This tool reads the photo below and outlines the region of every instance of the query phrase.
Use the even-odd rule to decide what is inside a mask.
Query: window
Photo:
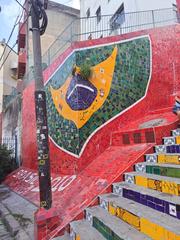
[[[123,3],[112,17],[110,20],[110,26],[112,30],[114,30],[120,27],[125,21],[125,16],[124,5]]]
[[[97,19],[97,23],[99,23],[101,19],[101,6],[99,6],[96,12]]]
[[[88,19],[90,16],[90,8],[88,8],[86,12],[86,15]]]

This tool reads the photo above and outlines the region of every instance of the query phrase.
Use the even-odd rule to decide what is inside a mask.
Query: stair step
[[[164,153],[166,154],[161,153],[161,154],[154,153],[152,154],[146,154],[145,156],[146,162],[148,162],[153,163],[151,162],[158,163],[167,163],[176,164],[180,164],[180,154],[174,153]]]
[[[68,236],[69,235],[64,235],[62,236],[61,236],[53,238],[53,240],[72,240],[70,239],[70,235]]]
[[[78,220],[80,221],[75,221],[70,223],[70,236],[72,240],[105,240],[105,238],[94,228],[91,225],[88,221],[84,220]]]
[[[114,215],[122,219],[128,223],[132,225],[141,232],[148,235],[150,237],[156,240],[158,235],[158,239],[167,239],[176,240],[180,238],[180,222],[179,220],[165,214],[166,213],[161,213],[157,211],[141,204],[114,194],[106,194],[101,196],[103,198],[109,203],[108,211],[113,215]]]
[[[171,177],[180,178],[180,165],[170,164],[166,164],[152,163],[145,162],[141,163],[137,163],[135,166],[135,171],[137,172],[141,172],[153,174],[164,176]]]
[[[172,136],[180,136],[180,129],[178,128],[179,129],[172,130]]]
[[[114,183],[113,186],[113,193],[118,195],[132,200],[157,210],[158,211],[165,213],[176,218],[180,219],[180,197],[171,195],[146,188],[133,184],[129,184],[125,182],[120,182],[118,183]],[[100,206],[107,210],[108,208],[108,203],[103,201],[100,196]]]
[[[165,145],[169,145],[180,144],[180,136],[175,136],[177,137],[173,136],[171,137],[163,137],[163,142]]]
[[[86,216],[87,218],[97,230],[103,234],[106,239],[129,240],[147,240],[152,239],[140,232],[130,225],[122,220],[117,218],[117,217],[110,215],[109,213],[99,206],[98,206],[86,209]]]
[[[180,155],[180,146],[179,144],[175,144],[173,145],[157,145],[155,146],[155,150],[156,154],[160,154],[164,153],[162,154],[171,153],[179,153]]]
[[[152,189],[166,193],[178,196],[180,195],[180,180],[179,178],[175,178],[163,176],[161,176],[153,174],[149,174],[141,172],[132,172],[128,173],[125,173],[125,182],[130,183],[137,184],[137,185]]]

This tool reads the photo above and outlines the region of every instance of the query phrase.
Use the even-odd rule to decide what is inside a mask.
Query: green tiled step
[[[105,200],[104,201],[108,202],[109,207],[109,211],[112,215],[113,214],[127,222],[136,228],[141,232],[148,234],[148,236],[154,238],[152,239],[157,239],[158,234],[159,236],[158,240],[159,239],[168,239],[175,240],[179,239],[180,235],[180,221],[177,219],[167,215],[168,214],[162,213],[161,213],[155,210],[123,197],[113,194],[106,194],[101,196],[101,198]],[[171,236],[171,238],[167,238],[167,236]],[[156,238],[154,237],[152,236],[156,236]]]
[[[116,217],[111,215],[105,210],[99,206],[98,206],[86,209],[86,217],[89,221],[89,218],[91,223],[105,238],[105,239],[110,240],[148,240],[152,238],[150,238],[142,233],[136,230],[136,229],[120,219]]]
[[[152,174],[145,173],[141,172],[132,172],[128,173],[125,173],[125,182],[130,183],[136,184],[140,186],[146,187],[152,189],[166,193],[179,196],[180,194],[180,180],[179,178],[175,178],[163,176]]]
[[[135,171],[138,172],[145,172],[147,173],[160,175],[165,176],[171,177],[180,178],[180,165],[171,164],[167,164],[151,163],[144,162],[142,163],[137,163],[135,166]]]
[[[118,195],[132,200],[152,208],[158,211],[163,212],[169,215],[180,219],[180,197],[160,192],[133,184],[129,184],[125,182],[121,182],[117,183],[113,183],[113,193]],[[100,195],[100,204],[103,208],[107,209],[106,206],[108,206],[108,203],[103,201]]]
[[[75,221],[70,223],[70,234],[71,240],[105,240],[105,238],[94,228],[91,225],[88,221],[84,220],[78,220],[80,221]]]

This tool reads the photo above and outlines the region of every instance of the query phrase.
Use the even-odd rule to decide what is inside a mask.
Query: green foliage
[[[91,74],[91,68],[89,64],[87,63],[85,63],[81,65],[80,68],[80,75],[86,80],[88,80],[90,78]]]
[[[6,146],[4,145],[0,145],[0,183],[2,182],[7,175],[11,172],[16,169],[17,165],[16,167],[15,159],[11,157],[12,151],[8,150]]]

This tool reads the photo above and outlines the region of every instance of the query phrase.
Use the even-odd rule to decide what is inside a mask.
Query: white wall
[[[87,9],[90,8],[91,10],[91,16],[95,16],[97,8],[101,5],[102,15],[110,14],[110,15],[115,13],[117,9],[121,6],[122,3],[124,3],[125,8],[125,12],[131,12],[142,11],[166,8],[171,8],[172,6],[172,4],[176,4],[176,0],[129,0],[110,0],[108,3],[108,0],[80,0],[80,16],[85,18]]]
[[[86,13],[88,8],[90,8],[90,16],[96,16],[96,12],[99,6],[101,6],[101,15],[113,15],[124,2],[124,7],[125,13],[144,11],[154,10],[159,9],[172,8],[173,4],[176,4],[176,0],[149,0],[151,1],[145,0],[98,0],[100,1],[94,0],[80,0],[80,17],[86,17]],[[133,14],[128,14],[127,13],[125,23],[121,26],[125,28],[114,32],[103,31],[103,37],[110,35],[114,35],[138,30],[146,28],[152,28],[155,24],[148,24],[154,22],[152,21],[158,22],[155,26],[157,27],[165,25],[164,20],[169,19],[174,19],[174,14],[168,10],[164,10],[161,14],[157,11],[153,12]],[[97,24],[96,17],[92,18],[86,19],[81,20],[81,33],[85,33],[94,31],[96,32],[91,34],[92,38],[99,38],[102,34],[101,29],[109,29],[110,16],[102,17],[101,21]],[[87,39],[90,34],[84,34],[80,39]],[[127,28],[127,26],[135,25],[139,25],[141,24],[143,25],[138,27]],[[167,22],[167,25],[175,22],[173,20]]]

